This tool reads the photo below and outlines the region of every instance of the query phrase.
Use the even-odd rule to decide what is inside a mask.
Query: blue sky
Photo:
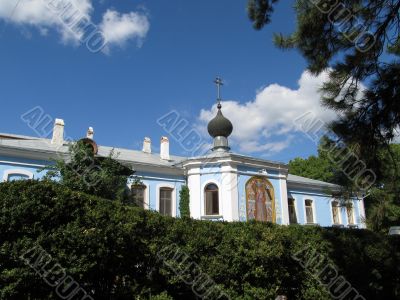
[[[302,57],[295,51],[289,52],[276,49],[272,42],[272,32],[290,33],[295,27],[295,17],[290,1],[281,1],[270,25],[261,31],[254,31],[246,13],[246,1],[211,0],[199,1],[176,0],[164,1],[107,0],[99,1],[84,0],[92,7],[83,8],[94,23],[111,32],[125,21],[136,27],[130,27],[112,40],[106,51],[95,53],[90,52],[85,45],[65,36],[66,31],[48,14],[33,17],[24,13],[26,0],[21,0],[13,13],[8,2],[17,0],[0,0],[0,77],[2,112],[0,120],[0,132],[35,135],[34,131],[21,120],[21,115],[38,105],[51,117],[65,119],[67,135],[76,138],[83,137],[89,125],[94,127],[96,141],[102,145],[139,149],[145,136],[151,137],[154,151],[158,149],[160,137],[169,134],[156,122],[160,117],[175,109],[194,128],[203,134],[206,142],[212,142],[204,133],[206,121],[215,111],[216,90],[212,82],[216,75],[222,76],[226,83],[222,90],[224,114],[234,122],[233,151],[274,160],[287,161],[297,156],[305,157],[316,152],[316,146],[304,134],[282,124],[312,108],[318,113],[324,114],[315,99],[308,102],[308,96],[316,98],[312,90],[316,81],[304,73],[306,65]],[[171,138],[171,153],[190,156],[175,139]],[[108,27],[104,27],[104,16],[109,12]],[[300,77],[303,92],[298,93]]]

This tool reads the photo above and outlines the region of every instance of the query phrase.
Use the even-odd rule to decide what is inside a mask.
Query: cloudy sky
[[[190,155],[185,144],[185,134],[194,130],[200,135],[203,143],[211,143],[206,131],[207,122],[216,114],[216,90],[212,80],[219,74],[225,81],[222,91],[223,112],[233,123],[234,131],[230,140],[233,151],[274,160],[287,161],[298,156],[305,157],[316,152],[316,146],[293,122],[308,111],[324,122],[332,120],[335,114],[320,107],[318,89],[326,76],[313,77],[305,70],[306,64],[299,53],[276,50],[271,41],[273,32],[290,33],[295,26],[294,13],[287,0],[279,5],[271,25],[263,31],[253,30],[246,14],[246,1],[210,0],[198,1],[176,0],[165,1],[107,0],[0,0],[0,97],[2,106],[0,122],[0,132],[33,135],[49,133],[39,121],[33,129],[20,116],[38,106],[42,112],[41,120],[60,118],[65,119],[67,136],[77,139],[82,137],[89,126],[94,127],[97,142],[104,145],[140,149],[143,138],[148,135],[152,140],[154,152],[159,146],[160,137],[165,134],[171,138],[171,149],[175,154]],[[176,124],[185,124],[177,136],[172,128],[163,128],[156,120],[172,111],[180,114]]]

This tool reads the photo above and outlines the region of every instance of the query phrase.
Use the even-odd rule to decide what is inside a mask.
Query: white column
[[[280,191],[281,197],[280,201],[281,207],[281,215],[282,225],[288,225],[290,224],[289,219],[288,200],[287,183],[286,178],[281,178],[280,181]]]
[[[221,211],[225,221],[239,221],[239,210],[238,187],[238,182],[237,169],[229,165],[221,167],[222,176],[221,181],[221,194],[222,198],[221,200],[222,206]]]
[[[361,221],[361,223],[359,224],[361,228],[366,228],[366,216],[364,202],[364,198],[358,201],[359,203],[359,214]]]
[[[236,172],[234,173],[230,173],[231,180],[231,192],[230,190],[231,198],[232,220],[230,221],[239,221],[239,208],[238,181],[238,176]]]
[[[190,211],[191,217],[197,219],[201,219],[201,190],[200,192],[201,185],[200,168],[198,167],[196,168],[192,168],[188,170],[188,185],[190,193]]]

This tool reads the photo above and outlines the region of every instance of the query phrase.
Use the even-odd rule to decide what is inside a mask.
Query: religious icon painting
[[[248,200],[247,209],[247,219],[250,220],[254,220],[256,217],[256,205],[255,207],[256,201],[252,199],[250,199]]]
[[[266,195],[266,199],[265,206],[266,204],[267,221],[269,222],[273,222],[273,214],[274,216],[273,205],[272,198],[269,193],[269,191],[267,188],[265,194]]]
[[[266,222],[276,222],[274,190],[272,184],[266,178],[262,177],[252,177],[246,184],[246,192],[247,214],[247,220],[254,220]]]

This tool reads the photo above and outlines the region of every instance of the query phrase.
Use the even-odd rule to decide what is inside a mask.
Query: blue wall
[[[52,163],[47,161],[35,160],[20,158],[0,156],[0,182],[3,181],[4,172],[12,170],[24,170],[32,173],[34,179],[40,179],[45,175],[47,171],[37,172],[41,168],[38,166],[31,166],[36,165],[46,166]]]
[[[175,212],[176,216],[180,216],[179,209],[179,193],[182,187],[182,186],[186,184],[184,176],[178,176],[168,175],[157,173],[141,172],[137,172],[134,176],[138,176],[143,183],[148,187],[149,199],[149,209],[156,210],[157,206],[157,191],[161,186],[168,187],[173,187],[173,193],[175,197],[176,201],[176,210]],[[127,183],[131,184],[132,180]]]
[[[149,195],[150,209],[156,210],[157,186],[172,186],[174,189],[173,193],[174,193],[176,201],[176,216],[179,216],[179,192],[185,183],[185,178],[182,176],[177,176],[153,173],[138,172],[134,175],[144,178],[142,180],[149,188]],[[0,156],[0,183],[3,179],[4,173],[11,170],[23,170],[32,173],[34,179],[41,179],[47,172],[47,170],[37,171],[42,168],[39,166],[46,166],[52,164],[52,162],[39,160],[33,160],[21,158]],[[132,180],[130,180],[129,185]]]
[[[332,226],[331,197],[327,197],[323,192],[317,192],[306,189],[288,190],[288,197],[295,198],[297,220],[299,224],[305,224],[305,199],[313,200],[314,204],[314,214],[315,218],[314,222],[322,226]],[[186,182],[185,176],[166,175],[161,173],[137,172],[136,174],[148,188],[148,194],[149,208],[153,210],[157,209],[157,200],[158,189],[163,186],[172,187],[175,200],[175,215],[179,217],[179,193],[182,187]],[[32,173],[34,179],[40,179],[46,174],[46,170],[38,172],[41,167],[52,163],[48,161],[34,160],[21,158],[0,156],[0,181],[2,181],[6,171],[15,170],[24,170]],[[239,217],[240,221],[246,221],[246,197],[245,186],[248,180],[255,176],[260,176],[259,169],[243,166],[238,166],[238,182],[233,184],[237,184],[238,192],[238,203]],[[267,170],[267,176],[265,176],[271,183],[274,188],[277,223],[282,224],[282,198],[280,185],[279,172],[275,170]],[[210,174],[206,174],[212,172],[213,173],[220,171],[220,166],[209,166],[201,168],[201,172],[205,174],[201,175],[200,199],[204,199],[202,190],[205,183],[211,181],[221,185],[222,177],[222,173]],[[359,201],[353,200],[354,218],[354,222],[360,227],[364,227],[360,216]],[[341,208],[341,224],[348,225],[347,214],[345,208]]]
[[[288,190],[288,196],[295,199],[295,204],[296,210],[297,220],[299,224],[306,224],[305,213],[305,199],[313,200],[314,204],[314,214],[315,218],[314,222],[322,226],[333,226],[333,221],[331,205],[332,197],[328,197],[322,193],[317,192],[304,189],[299,189],[295,190]],[[357,225],[361,226],[360,212],[359,207],[359,201],[353,200],[354,217],[354,221]],[[340,212],[341,224],[347,226],[348,224],[347,212],[345,207],[341,207]]]

